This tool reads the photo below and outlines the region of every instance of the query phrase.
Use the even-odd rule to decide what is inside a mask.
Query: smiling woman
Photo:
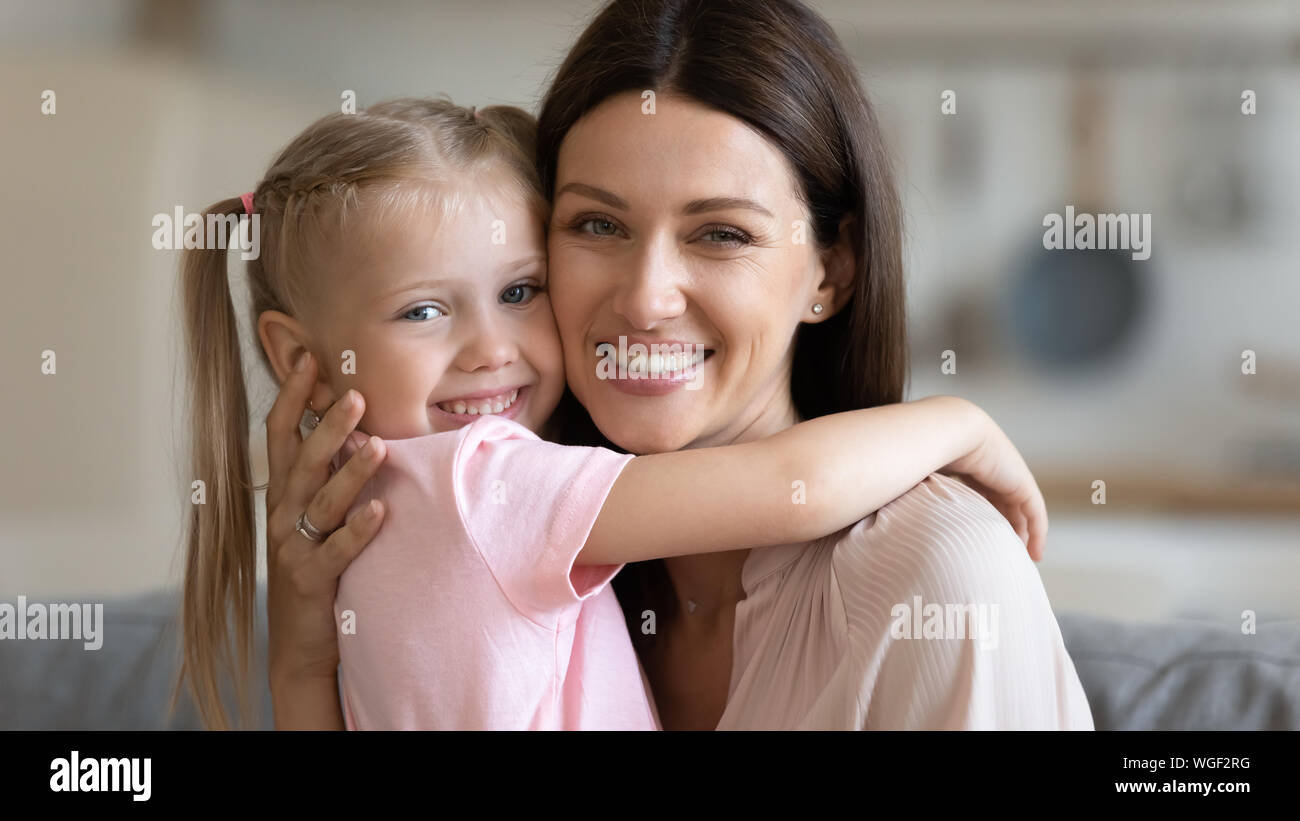
[[[853,261],[847,237],[825,249],[796,241],[795,231],[811,221],[785,157],[760,132],[739,120],[679,94],[661,93],[653,115],[642,115],[639,94],[624,91],[607,99],[572,126],[558,154],[559,182],[551,220],[550,251],[553,302],[564,345],[569,387],[607,437],[638,453],[737,441],[745,430],[793,421],[789,404],[768,401],[789,388],[791,338],[802,323],[828,317],[848,300]],[[589,351],[622,335],[644,343],[680,341],[714,352],[700,365],[699,391],[663,393],[650,402],[598,377]],[[829,305],[832,311],[814,316],[813,304]]]
[[[572,429],[573,442],[607,442],[638,455],[734,443],[767,437],[804,419],[901,401],[907,368],[901,245],[901,211],[883,138],[854,67],[823,18],[795,0],[622,0],[608,4],[585,30],[556,75],[539,115],[538,167],[553,204],[549,240],[552,302],[564,347],[569,388],[598,430]],[[993,507],[960,483],[935,475],[857,526],[812,543],[674,558],[628,566],[614,582],[665,728],[1092,727],[1087,705],[1037,577]],[[699,366],[700,390],[628,391],[602,377],[592,350],[622,336],[644,343],[685,341],[711,352]],[[989,658],[974,658],[959,642],[896,642],[888,629],[891,610],[918,597],[931,603],[989,605],[1013,624]]]

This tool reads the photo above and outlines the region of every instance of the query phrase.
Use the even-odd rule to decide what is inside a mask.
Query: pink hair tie
[[[241,198],[246,214],[251,215],[255,213],[254,202],[254,192],[249,192],[241,195]]]

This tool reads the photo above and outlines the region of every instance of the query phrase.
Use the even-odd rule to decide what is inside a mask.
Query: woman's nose
[[[632,261],[632,271],[619,287],[613,302],[613,310],[637,330],[652,330],[656,325],[680,316],[686,309],[686,298],[682,288],[687,274],[677,252],[666,242],[646,243]]]

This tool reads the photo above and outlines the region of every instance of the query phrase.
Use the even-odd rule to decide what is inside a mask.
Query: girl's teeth
[[[463,415],[487,415],[502,412],[512,406],[518,396],[518,388],[506,394],[480,401],[476,404],[469,404],[460,400],[448,403],[439,403],[439,407],[445,411]]]

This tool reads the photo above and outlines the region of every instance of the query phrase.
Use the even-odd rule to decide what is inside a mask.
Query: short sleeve
[[[471,540],[507,598],[522,614],[540,624],[553,625],[571,606],[601,591],[623,565],[574,565],[612,486],[632,456],[601,448],[565,446],[543,441],[529,430],[513,422],[492,416],[473,422],[466,430],[454,458],[453,479],[459,513]]]

